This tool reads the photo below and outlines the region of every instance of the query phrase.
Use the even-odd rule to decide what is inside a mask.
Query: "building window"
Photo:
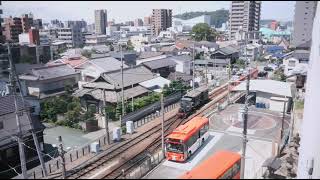
[[[0,122],[0,129],[1,131],[4,127],[4,124],[1,120]]]

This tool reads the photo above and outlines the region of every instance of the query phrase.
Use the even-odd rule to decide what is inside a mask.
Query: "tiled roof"
[[[154,76],[152,72],[148,69],[145,67],[141,65],[139,65],[132,68],[125,68],[123,69],[123,73],[124,87],[126,87],[154,78]],[[102,74],[102,76],[105,80],[111,84],[113,84],[117,88],[121,88],[122,81],[121,70],[117,70],[115,71],[109,72]]]
[[[157,52],[151,51],[149,52],[141,52],[138,58],[140,59],[151,58],[149,57],[154,57],[158,56],[163,55],[163,52]]]
[[[7,95],[7,96],[0,97],[0,116],[11,113],[15,112],[14,96],[10,95]],[[31,106],[29,104],[25,102],[25,105],[23,105],[21,96],[17,96],[17,100],[19,109],[19,111]]]
[[[77,74],[79,74],[79,72],[76,72],[73,68],[68,65],[64,64],[58,64],[60,65],[47,66],[49,67],[34,68],[30,73],[24,74],[19,76],[20,79],[31,80],[43,80],[50,79],[67,76]]]
[[[46,65],[42,64],[32,64],[22,63],[18,63],[20,64],[15,64],[16,72],[18,75],[21,74],[27,73],[31,71],[34,68],[44,67]]]
[[[214,53],[219,52],[224,53],[222,54],[228,55],[233,54],[239,52],[236,48],[230,46],[226,46],[226,47],[221,48],[215,51]]]
[[[142,95],[148,92],[149,92],[149,90],[139,85],[132,88],[125,89],[124,92],[124,99],[129,99],[133,97],[134,98],[138,96]],[[80,97],[84,96],[85,95],[90,95],[94,97],[95,99],[103,101],[104,100],[103,95],[103,90],[101,89],[91,90],[93,89],[81,89],[83,90],[78,90],[75,94],[75,96]],[[107,90],[105,92],[106,97],[106,101],[111,103],[115,103],[121,101],[122,92],[121,91]]]
[[[102,70],[102,72],[107,72],[117,70],[121,68],[121,62],[118,60],[112,57],[104,57],[100,58],[96,58],[89,61],[77,67],[81,69],[86,67],[91,64],[98,68]],[[128,66],[124,64],[123,67],[125,68],[129,67]]]
[[[167,67],[176,66],[177,63],[172,60],[168,58],[164,58],[166,59],[161,59],[150,61],[148,61],[143,63],[141,63],[145,66],[151,69],[158,69],[163,67]]]

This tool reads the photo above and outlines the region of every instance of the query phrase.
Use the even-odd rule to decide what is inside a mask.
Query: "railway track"
[[[142,158],[134,160],[131,163],[127,161],[119,165],[115,168],[112,168],[113,170],[109,172],[105,173],[103,179],[116,179],[122,177],[123,177],[123,172],[130,172],[130,170],[134,169],[148,158],[148,154],[152,154],[160,145],[161,147],[161,131],[155,134],[154,137],[155,140],[148,145],[143,151],[136,155],[133,159],[137,158],[140,156],[142,156]],[[174,117],[174,119],[170,125],[166,126],[165,125],[164,133],[165,131],[165,136],[169,134],[171,132],[183,122],[183,119],[181,119]]]
[[[87,176],[92,174],[92,172],[100,167],[106,163],[111,161],[133,147],[153,136],[158,132],[161,132],[161,126],[158,125],[154,128],[152,128],[136,137],[137,138],[127,140],[119,145],[120,146],[114,146],[112,149],[100,156],[98,160],[94,162],[89,162],[85,165],[79,168],[72,172],[71,173],[68,177],[70,179],[77,179],[81,177],[87,177]],[[171,126],[177,119],[177,117],[173,117],[165,121],[164,127],[166,128]],[[137,154],[139,155],[141,152]]]
[[[146,141],[152,139],[153,141],[148,144],[143,150],[143,148],[137,151],[133,156],[125,158],[121,160],[115,165],[107,169],[100,178],[107,179],[115,179],[124,176],[124,172],[128,172],[135,167],[145,161],[147,157],[146,154],[150,154],[158,150],[161,145],[161,128],[160,123],[154,127],[143,133],[133,139],[127,140],[117,146],[114,146],[109,150],[93,162],[89,162],[83,166],[73,171],[68,177],[70,179],[78,179],[83,177],[87,177],[105,164],[115,159],[126,152],[130,149],[141,144]],[[165,137],[177,127],[182,124],[188,121],[194,117],[199,115],[204,116],[206,112],[210,111],[212,107],[216,105],[224,100],[228,94],[228,83],[212,91],[209,95],[211,102],[207,104],[202,108],[186,119],[181,119],[175,116],[165,121]]]
[[[220,102],[225,99],[227,94],[226,89],[227,91],[227,86],[223,87],[217,91],[213,92],[210,96],[212,100],[210,104],[210,107],[202,108],[199,110],[194,114],[188,118],[187,119],[183,119],[179,121],[176,121],[173,126],[167,127],[165,130],[165,137],[171,133],[174,129],[180,125],[185,123],[191,119],[196,116],[207,114],[210,110],[211,111],[213,106],[217,105],[218,102]],[[120,168],[123,168],[121,169],[115,170],[111,176],[107,175],[103,178],[106,179],[115,179],[120,178],[124,176],[139,165],[145,161],[148,157],[144,152],[144,157],[141,161],[137,161],[133,164],[128,163]],[[146,152],[150,153],[151,154],[155,153],[161,146],[161,134],[158,134],[158,135],[157,139],[153,142],[146,148]],[[239,94],[234,100],[238,99],[239,97],[243,96],[243,94]],[[224,89],[225,92],[222,94],[217,96],[217,94],[221,93]],[[122,169],[124,169],[124,172],[122,172]],[[123,173],[126,172],[126,174]],[[215,97],[217,98],[212,98]]]

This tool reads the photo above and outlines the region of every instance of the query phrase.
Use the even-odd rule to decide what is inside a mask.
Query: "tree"
[[[193,25],[192,31],[195,35],[195,40],[198,41],[206,40],[207,41],[213,41],[215,40],[217,36],[217,32],[216,31],[211,29],[209,25],[206,23],[199,23],[194,26]]]
[[[86,57],[87,58],[91,58],[92,54],[93,53],[88,50],[85,50],[81,52],[81,55]]]
[[[134,47],[130,39],[127,43],[127,50],[134,50]]]
[[[24,55],[20,57],[20,62],[22,63],[26,63],[33,64],[34,62],[34,60],[32,56],[26,55]]]

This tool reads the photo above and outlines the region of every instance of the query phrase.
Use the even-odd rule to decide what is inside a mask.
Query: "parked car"
[[[271,67],[266,66],[265,68],[264,66],[264,71],[273,71],[273,68]]]
[[[267,71],[262,71],[258,73],[258,77],[267,77],[268,73]]]

